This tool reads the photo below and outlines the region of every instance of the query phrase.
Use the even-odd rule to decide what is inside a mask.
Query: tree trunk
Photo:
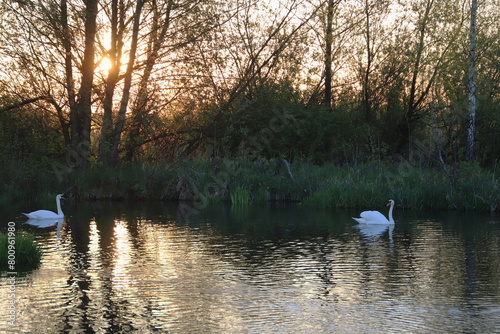
[[[140,81],[136,100],[132,108],[132,123],[126,140],[125,141],[125,159],[129,161],[133,160],[136,148],[142,144],[144,139],[139,137],[143,121],[143,117],[148,113],[148,107],[147,105],[149,93],[149,82],[155,65],[159,56],[159,52],[165,41],[166,35],[169,29],[171,13],[173,6],[173,0],[169,0],[164,16],[163,22],[158,12],[155,12],[155,16],[154,20],[157,24],[152,29],[148,45],[146,65]]]
[[[70,151],[77,157],[78,155],[76,149],[77,141],[76,136],[78,125],[77,111],[76,94],[73,74],[72,51],[72,44],[68,21],[68,8],[66,0],[61,0],[60,6],[61,14],[60,21],[61,19],[62,35],[62,42],[64,50],[65,74],[66,91],[68,96],[68,100],[70,112],[70,122],[69,126],[72,133],[65,134],[65,142]],[[61,115],[59,119],[62,119]]]
[[[365,27],[366,29],[365,34],[367,57],[366,68],[364,73],[363,80],[362,90],[363,96],[363,103],[365,114],[365,120],[369,123],[372,119],[371,97],[370,78],[373,56],[371,38],[372,38],[370,28],[371,30],[371,26],[370,17],[371,16],[370,9],[368,1],[365,1]]]
[[[121,139],[121,135],[125,124],[126,116],[126,112],[128,107],[130,96],[130,91],[132,83],[132,74],[133,74],[138,42],[138,38],[140,23],[141,12],[145,1],[143,0],[138,0],[136,6],[132,31],[132,37],[129,58],[125,75],[123,92],[117,119],[113,133],[110,151],[110,162],[116,162],[118,159],[118,147]]]
[[[416,50],[415,63],[414,61],[409,96],[409,97],[406,115],[407,128],[407,134],[405,132],[406,140],[410,141],[410,137],[416,121],[418,117],[417,112],[420,99],[417,99],[417,84],[419,75],[421,71],[421,64],[423,52],[425,48],[425,39],[427,32],[427,26],[434,0],[429,0],[426,5],[424,14],[421,20],[419,30],[418,28],[419,38]]]
[[[467,141],[466,160],[470,161],[474,160],[474,148],[476,105],[476,94],[475,71],[475,60],[476,38],[476,22],[477,4],[477,0],[472,0],[471,5],[470,34],[469,66],[468,91],[468,103],[469,113],[468,118]]]
[[[90,154],[90,144],[92,91],[94,72],[94,63],[96,26],[97,8],[98,0],[86,0],[85,23],[85,40],[84,55],[82,63],[82,73],[81,84],[78,95],[79,100],[71,111],[71,125],[72,139],[71,146],[72,154],[76,160],[74,164],[78,165],[85,164]]]
[[[113,101],[115,89],[118,79],[120,68],[122,33],[123,29],[118,29],[118,0],[112,0],[111,5],[111,44],[108,56],[112,67],[109,69],[105,89],[105,95],[103,103],[103,114],[100,139],[99,148],[99,159],[104,162],[110,162],[114,159],[111,155],[113,123],[112,114],[113,116]]]
[[[66,90],[68,95],[70,110],[74,112],[76,104],[75,92],[75,88],[73,76],[72,51],[71,46],[71,34],[69,28],[68,19],[68,15],[67,0],[61,0],[61,25],[63,29],[63,34],[62,43],[64,48],[65,54],[64,58],[65,62],[65,72]]]
[[[333,16],[334,12],[335,0],[328,0],[327,9],[327,23],[326,27],[325,54],[325,88],[324,103],[325,107],[331,110],[332,104],[332,54],[333,32]]]

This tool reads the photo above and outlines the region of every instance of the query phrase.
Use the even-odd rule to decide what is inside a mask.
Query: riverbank
[[[272,201],[283,201],[300,202],[304,205],[324,207],[371,207],[380,205],[390,198],[395,199],[399,207],[415,209],[433,208],[444,209],[467,209],[487,211],[495,211],[499,208],[500,192],[499,176],[493,172],[484,170],[475,165],[463,165],[452,173],[441,170],[416,167],[404,163],[396,165],[382,164],[369,164],[352,166],[338,166],[331,164],[317,166],[306,162],[290,164],[284,160],[265,160],[254,162],[239,162],[227,160],[197,160],[181,161],[175,164],[135,165],[125,165],[117,167],[104,167],[82,171],[74,178],[78,196],[85,199],[151,199],[193,201],[230,201],[234,204],[261,203]]]
[[[289,163],[285,160],[234,161],[222,159],[194,159],[170,163],[165,162],[152,164],[126,164],[112,167],[102,166],[84,169],[53,182],[41,174],[31,189],[31,194],[37,193],[37,201],[52,202],[54,195],[70,186],[74,186],[73,197],[85,200],[150,200],[208,202],[230,202],[234,205],[254,204],[272,202],[297,202],[305,206],[335,208],[357,207],[362,208],[379,207],[390,198],[395,200],[398,207],[410,209],[444,209],[494,211],[500,210],[500,174],[492,170],[485,170],[474,164],[463,164],[446,173],[443,169],[415,167],[408,163],[391,164],[387,163],[370,163],[353,166],[339,166],[332,164],[316,165],[306,162]],[[17,193],[23,192],[18,188]]]

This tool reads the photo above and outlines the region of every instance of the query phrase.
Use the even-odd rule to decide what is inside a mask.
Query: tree
[[[75,167],[83,165],[92,157],[105,164],[148,157],[165,157],[172,152],[196,153],[215,145],[227,129],[245,128],[245,110],[260,111],[247,106],[257,99],[275,98],[280,89],[303,114],[324,108],[338,111],[332,119],[367,123],[374,136],[397,154],[414,149],[413,142],[429,134],[429,122],[443,133],[443,160],[463,148],[464,132],[468,132],[467,158],[489,155],[478,148],[497,134],[498,76],[498,5],[490,0],[480,3],[486,9],[478,14],[477,53],[475,46],[474,1],[469,12],[461,3],[444,0],[368,0],[348,1],[334,0],[238,1],[198,0],[77,0],[0,1],[0,15],[4,29],[0,30],[0,81],[1,113],[27,112],[44,118],[51,127],[59,124],[61,139],[68,151],[68,165]],[[363,151],[367,138],[358,132],[355,142]],[[428,118],[431,101],[434,118]],[[270,113],[270,108],[262,107],[260,113]],[[107,70],[102,66],[107,60],[111,65]],[[477,85],[477,103],[472,97]],[[475,122],[475,105],[480,119]],[[469,94],[469,109],[465,108]],[[40,117],[25,117],[34,121]]]
[[[385,1],[375,1],[365,0],[363,8],[364,20],[364,31],[363,31],[365,46],[365,53],[364,62],[360,62],[362,96],[362,101],[366,121],[371,122],[374,118],[373,103],[375,92],[375,82],[373,73],[375,70],[377,58],[379,58],[381,48],[385,41],[384,34],[385,36],[384,28],[382,24],[383,20],[387,17],[388,5]]]
[[[142,9],[144,5],[144,0],[138,0],[132,15],[133,20],[131,41],[126,69],[124,76],[124,80],[120,102],[114,127],[112,126],[113,100],[118,78],[120,57],[122,53],[122,48],[124,44],[123,35],[125,28],[123,25],[126,20],[124,11],[119,11],[118,0],[113,0],[111,10],[112,14],[111,27],[111,46],[109,55],[112,66],[108,72],[108,79],[106,83],[104,103],[103,104],[104,109],[99,150],[99,157],[101,161],[108,163],[116,163],[118,158],[118,150],[126,118],[130,98],[130,94],[138,44],[138,40]],[[121,28],[118,27],[118,22],[120,22]]]
[[[468,117],[467,138],[466,160],[470,161],[474,159],[474,145],[475,129],[476,107],[476,87],[475,76],[476,68],[475,70],[476,56],[476,26],[477,4],[477,0],[471,0],[470,29],[470,38],[469,61],[468,90],[468,107],[469,113]]]
[[[69,105],[74,107],[70,109],[71,141],[71,150],[78,159],[77,164],[85,163],[90,154],[91,132],[92,91],[94,79],[94,65],[95,51],[94,42],[97,30],[97,10],[98,0],[86,0],[84,10],[85,15],[84,32],[84,53],[81,65],[81,81],[77,101],[71,101]],[[68,54],[68,44],[72,43],[65,38],[70,34],[65,33],[63,38],[66,52],[66,72],[68,95],[74,97],[74,92],[69,90],[73,88],[73,83],[68,81],[73,81],[71,65],[72,60]],[[61,0],[61,21],[63,28],[68,25],[67,16],[64,12],[67,11],[67,4],[66,0]]]
[[[451,50],[456,47],[461,34],[465,16],[459,5],[455,4],[450,5],[448,1],[428,0],[423,3],[419,2],[411,3],[409,16],[416,18],[408,27],[407,36],[403,37],[406,41],[401,45],[408,50],[399,50],[408,66],[406,70],[407,91],[405,99],[405,114],[399,128],[401,135],[400,149],[411,142],[411,136],[423,114],[423,110],[429,101],[430,90],[436,83],[440,73],[453,59],[448,56]]]
[[[148,14],[143,23],[144,31],[149,31],[143,38],[148,41],[143,48],[143,57],[138,62],[137,67],[139,76],[136,87],[136,94],[130,107],[130,115],[128,121],[128,130],[125,134],[123,146],[125,153],[124,158],[129,161],[136,158],[145,144],[159,140],[176,136],[176,130],[172,128],[165,129],[162,117],[158,117],[167,108],[172,112],[172,105],[188,98],[183,95],[188,94],[190,99],[193,95],[197,97],[204,86],[198,83],[200,72],[195,70],[199,62],[199,55],[195,52],[186,53],[185,49],[196,50],[193,46],[206,40],[211,32],[225,22],[216,21],[223,7],[208,1],[192,1],[178,2],[171,0],[164,2],[153,0],[149,5]]]
[[[1,32],[8,42],[2,53],[16,71],[25,82],[10,81],[5,85],[14,91],[18,91],[19,99],[9,109],[29,103],[38,103],[54,110],[61,123],[71,159],[71,165],[75,167],[85,163],[93,150],[92,139],[99,143],[97,153],[101,162],[112,163],[117,161],[122,148],[124,133],[130,132],[127,149],[129,157],[142,142],[135,138],[140,131],[144,117],[149,111],[146,104],[151,96],[151,79],[155,74],[155,66],[164,71],[168,56],[180,54],[179,50],[196,41],[213,26],[202,9],[212,8],[212,2],[202,0],[178,2],[171,0],[164,2],[153,0],[113,0],[106,2],[95,0],[86,0],[81,3],[73,0],[46,0],[42,1],[3,2],[9,29]],[[99,67],[103,59],[108,59],[112,65],[105,75]],[[160,87],[168,85],[169,78],[161,74],[156,77],[161,80]],[[180,60],[173,57],[169,61],[173,64],[188,63],[187,58]],[[167,33],[173,25],[172,32]],[[162,92],[154,94],[159,97]]]
[[[79,11],[85,15],[70,15],[67,0],[62,0],[58,2],[53,1],[35,2],[4,2],[4,16],[9,24],[9,29],[2,31],[3,37],[9,42],[7,47],[2,50],[6,60],[12,60],[9,64],[14,70],[15,75],[9,74],[10,79],[17,77],[24,78],[23,81],[13,80],[6,86],[13,91],[18,91],[19,98],[23,101],[33,101],[39,104],[41,108],[53,108],[61,124],[65,140],[70,152],[72,165],[77,166],[85,162],[90,152],[92,93],[94,74],[94,59],[95,55],[94,40],[97,30],[96,22],[98,7],[98,0],[85,0],[81,7],[77,5],[72,7],[74,11]],[[77,31],[79,26],[83,26],[80,35]],[[44,98],[34,98],[35,95]]]
[[[134,104],[131,109],[131,128],[127,136],[126,143],[126,160],[132,161],[136,148],[140,146],[144,140],[140,134],[141,128],[143,124],[144,117],[148,112],[148,100],[150,96],[150,82],[154,67],[160,56],[160,52],[167,39],[167,34],[171,26],[171,20],[173,12],[174,0],[170,0],[166,2],[166,7],[163,11],[156,2],[152,5],[156,8],[153,13],[151,32],[149,38],[144,69],[138,85],[138,92]]]
[[[324,105],[331,111],[332,103],[332,59],[333,37],[333,19],[335,7],[338,2],[334,0],[327,0],[327,13],[325,39],[325,90]]]
[[[234,13],[228,20],[226,25],[219,24],[214,36],[211,40],[207,40],[208,44],[202,43],[198,46],[201,57],[200,72],[204,74],[213,92],[213,97],[217,97],[215,112],[208,124],[203,124],[197,131],[193,131],[193,137],[186,143],[185,154],[191,154],[198,148],[204,139],[215,137],[216,130],[230,126],[227,120],[227,116],[235,112],[235,104],[241,97],[251,99],[260,86],[277,78],[280,72],[284,67],[280,63],[289,49],[294,47],[302,28],[309,23],[319,10],[320,6],[303,7],[304,2],[293,0],[274,11],[264,10],[260,11],[254,10],[257,6],[258,2],[250,0],[237,3],[235,8],[229,12]],[[297,16],[301,9],[305,11],[300,15],[301,19],[297,23]]]
[[[167,67],[176,66],[179,74],[190,61],[196,57],[182,57],[182,50],[191,44],[203,39],[206,34],[215,27],[210,2],[202,0],[178,2],[170,0],[164,2],[153,0],[136,2],[134,11],[121,10],[125,2],[121,0],[121,5],[116,6],[116,1],[112,3],[111,14],[111,47],[108,53],[115,66],[111,67],[106,80],[106,92],[103,102],[103,118],[99,150],[99,160],[112,164],[118,162],[120,149],[125,152],[123,159],[132,160],[138,148],[148,142],[171,135],[171,131],[164,129],[162,133],[147,138],[141,134],[148,116],[154,108],[163,109],[178,96],[168,97],[165,91],[170,88],[182,93],[192,87],[171,87],[171,77],[164,72],[173,72]],[[120,57],[128,53],[127,67],[124,73],[120,72]],[[115,107],[115,96],[121,92],[121,102]],[[125,36],[125,31],[130,31],[132,36]],[[132,27],[127,27],[126,22],[132,22]],[[130,45],[126,45],[127,38],[131,40]],[[127,7],[135,2],[128,1]]]

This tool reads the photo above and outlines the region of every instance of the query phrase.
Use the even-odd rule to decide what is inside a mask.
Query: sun
[[[112,64],[109,58],[105,56],[103,56],[100,60],[97,65],[97,71],[104,73],[108,72],[112,67]]]

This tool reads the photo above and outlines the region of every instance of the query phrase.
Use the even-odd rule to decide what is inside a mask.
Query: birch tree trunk
[[[470,161],[474,160],[474,146],[475,128],[476,106],[476,94],[475,71],[475,60],[476,38],[476,22],[477,4],[477,0],[472,0],[471,3],[470,35],[469,65],[468,92],[468,105],[469,113],[468,118],[467,141],[466,160]]]

